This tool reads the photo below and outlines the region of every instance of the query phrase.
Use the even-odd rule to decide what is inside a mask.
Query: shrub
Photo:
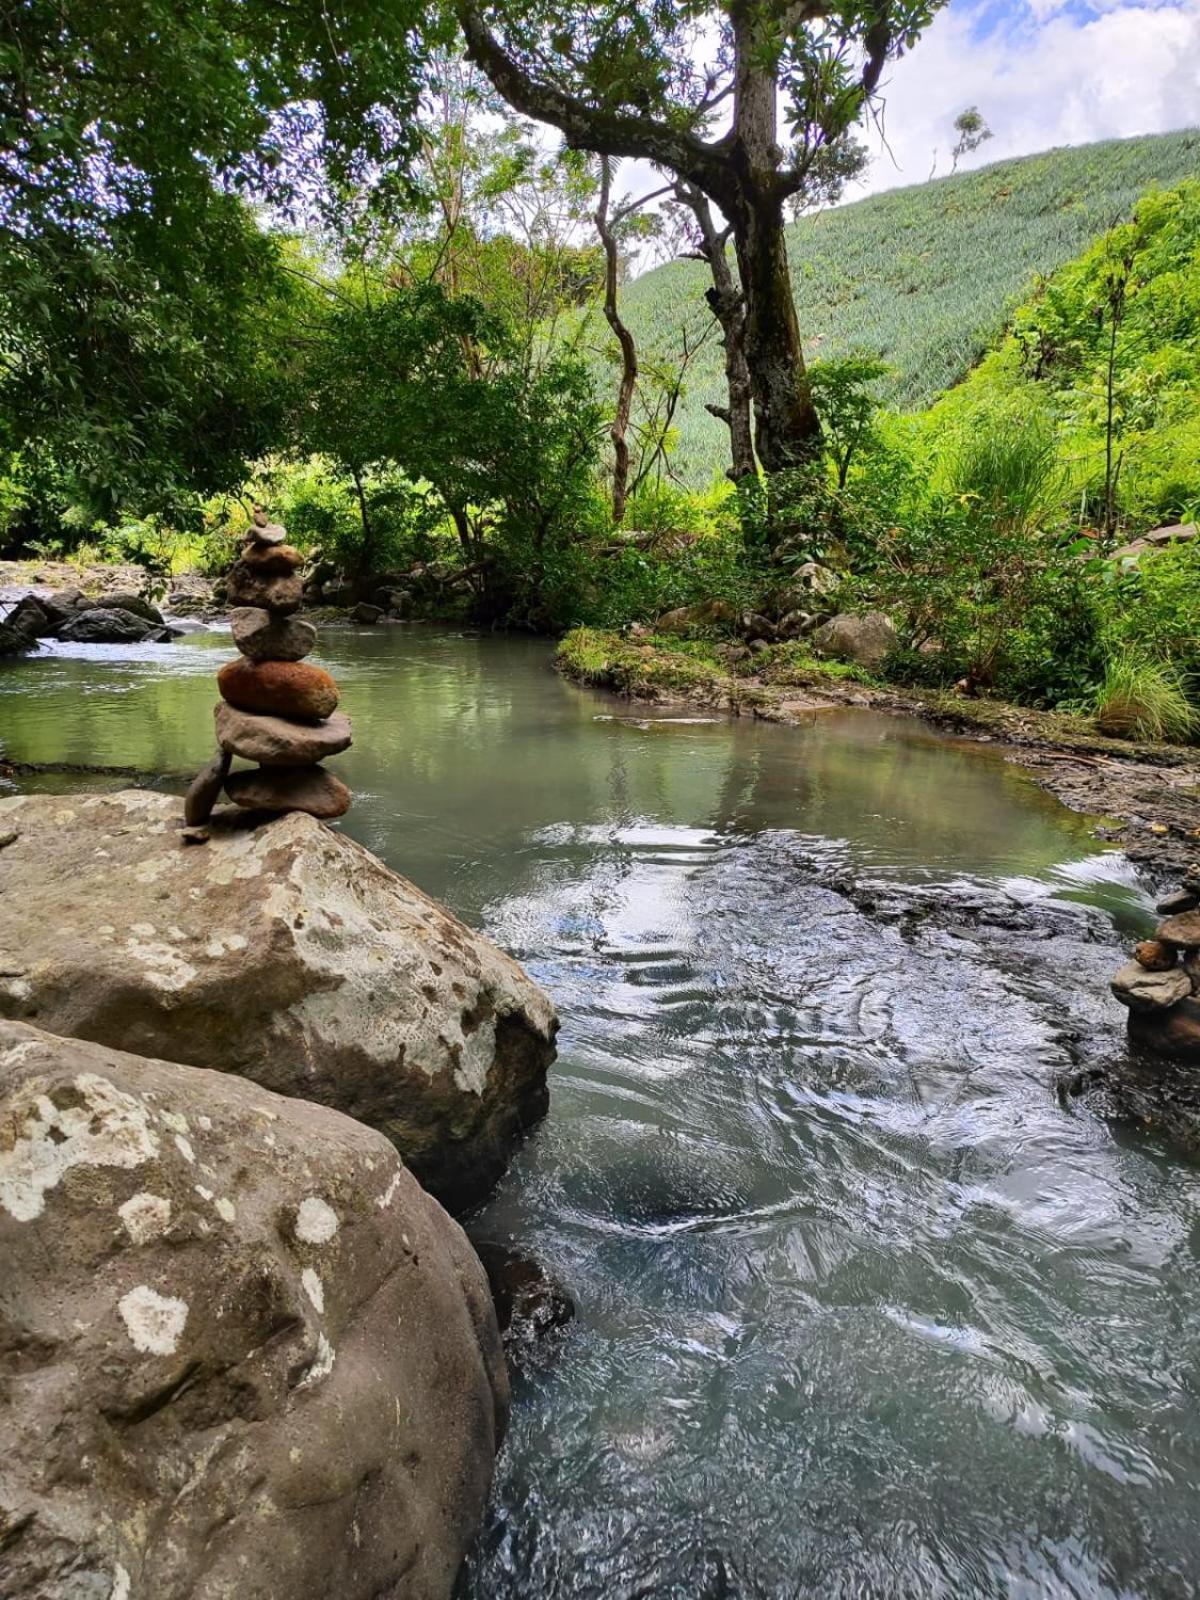
[[[1184,676],[1170,664],[1124,650],[1109,661],[1095,704],[1096,720],[1102,732],[1114,737],[1158,741],[1187,741],[1195,734],[1198,718],[1188,699]]]

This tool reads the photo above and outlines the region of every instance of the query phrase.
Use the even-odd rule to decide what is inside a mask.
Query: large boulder
[[[60,629],[59,637],[67,641],[93,643],[119,643],[140,642],[156,631],[156,625],[135,612],[124,607],[111,608],[96,607],[76,612]]]
[[[691,605],[680,607],[662,614],[654,624],[655,632],[672,634],[685,634],[694,629],[706,629],[732,625],[738,620],[738,611],[731,603],[721,599],[712,599]]]
[[[50,637],[57,631],[58,623],[53,619],[43,601],[31,593],[26,593],[5,614],[3,619],[6,626],[18,634],[34,639]]]
[[[209,843],[183,843],[181,801],[161,794],[133,790],[86,797],[35,795],[0,799],[0,830],[17,830],[18,839],[0,854],[0,1015],[32,1021],[53,1031],[167,1059],[241,1074],[271,1089],[327,1104],[387,1133],[427,1187],[457,1208],[482,1196],[503,1170],[518,1134],[544,1112],[557,1020],[551,1003],[513,961],[351,840],[300,813],[260,823],[239,813],[214,816]]]
[[[201,1072],[0,1021],[0,1356],[5,1444],[0,1465],[0,1592],[6,1600],[287,1600],[302,1597],[445,1599],[486,1500],[508,1400],[497,1324],[483,1271],[459,1228],[418,1185],[383,1137],[326,1108],[273,1095],[233,1075]]]
[[[820,654],[871,669],[878,667],[899,642],[897,631],[888,616],[881,612],[872,612],[864,615],[840,614],[818,628],[812,636],[814,646]]]

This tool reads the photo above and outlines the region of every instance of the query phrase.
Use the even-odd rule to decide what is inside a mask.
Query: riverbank
[[[1182,746],[1116,740],[1102,735],[1087,718],[939,691],[882,685],[859,669],[831,662],[797,661],[794,653],[769,649],[730,662],[727,647],[644,634],[627,637],[592,629],[576,629],[563,639],[555,659],[558,670],[574,681],[609,690],[637,702],[693,704],[783,724],[805,723],[829,708],[856,706],[919,719],[973,743],[989,744],[1072,810],[1098,818],[1095,834],[1119,847],[1154,883],[1173,882],[1200,852],[1200,750]]]

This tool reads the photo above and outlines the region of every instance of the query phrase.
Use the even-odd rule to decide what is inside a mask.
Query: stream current
[[[555,1358],[522,1370],[488,1519],[458,1587],[462,1600],[716,1600],[720,1597],[1103,1597],[1184,1600],[1200,1591],[1200,1206],[1196,1170],[1146,1138],[1106,1124],[1054,1086],[1121,1053],[1123,1025],[1106,980],[1151,906],[1121,856],[1100,851],[1088,826],[983,747],[948,742],[916,724],[857,711],[823,711],[798,730],[627,706],[557,679],[545,644],[396,628],[325,631],[320,659],[338,677],[357,743],[332,765],[357,793],[344,829],[510,950],[553,995],[564,1020],[549,1112],[470,1231],[534,1255],[573,1295],[578,1315]],[[217,633],[162,647],[57,646],[0,668],[0,739],[9,758],[189,773],[210,754],[214,671],[231,646]],[[28,787],[98,788],[95,776],[39,776]]]

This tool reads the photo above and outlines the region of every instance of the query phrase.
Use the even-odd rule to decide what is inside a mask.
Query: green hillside
[[[810,358],[842,353],[853,347],[881,357],[897,371],[887,401],[905,407],[919,407],[962,378],[997,337],[1038,274],[1047,274],[1084,250],[1099,233],[1127,216],[1139,194],[1150,184],[1168,186],[1200,171],[1200,130],[1060,149],[881,194],[799,221],[790,231],[789,249],[800,317]],[[624,290],[623,310],[646,357],[678,349],[682,325],[694,331],[709,319],[699,298],[709,281],[704,264],[684,261],[648,272]],[[712,340],[695,360],[677,417],[676,470],[693,483],[703,483],[727,464],[725,430],[703,407],[724,397],[720,349]]]

